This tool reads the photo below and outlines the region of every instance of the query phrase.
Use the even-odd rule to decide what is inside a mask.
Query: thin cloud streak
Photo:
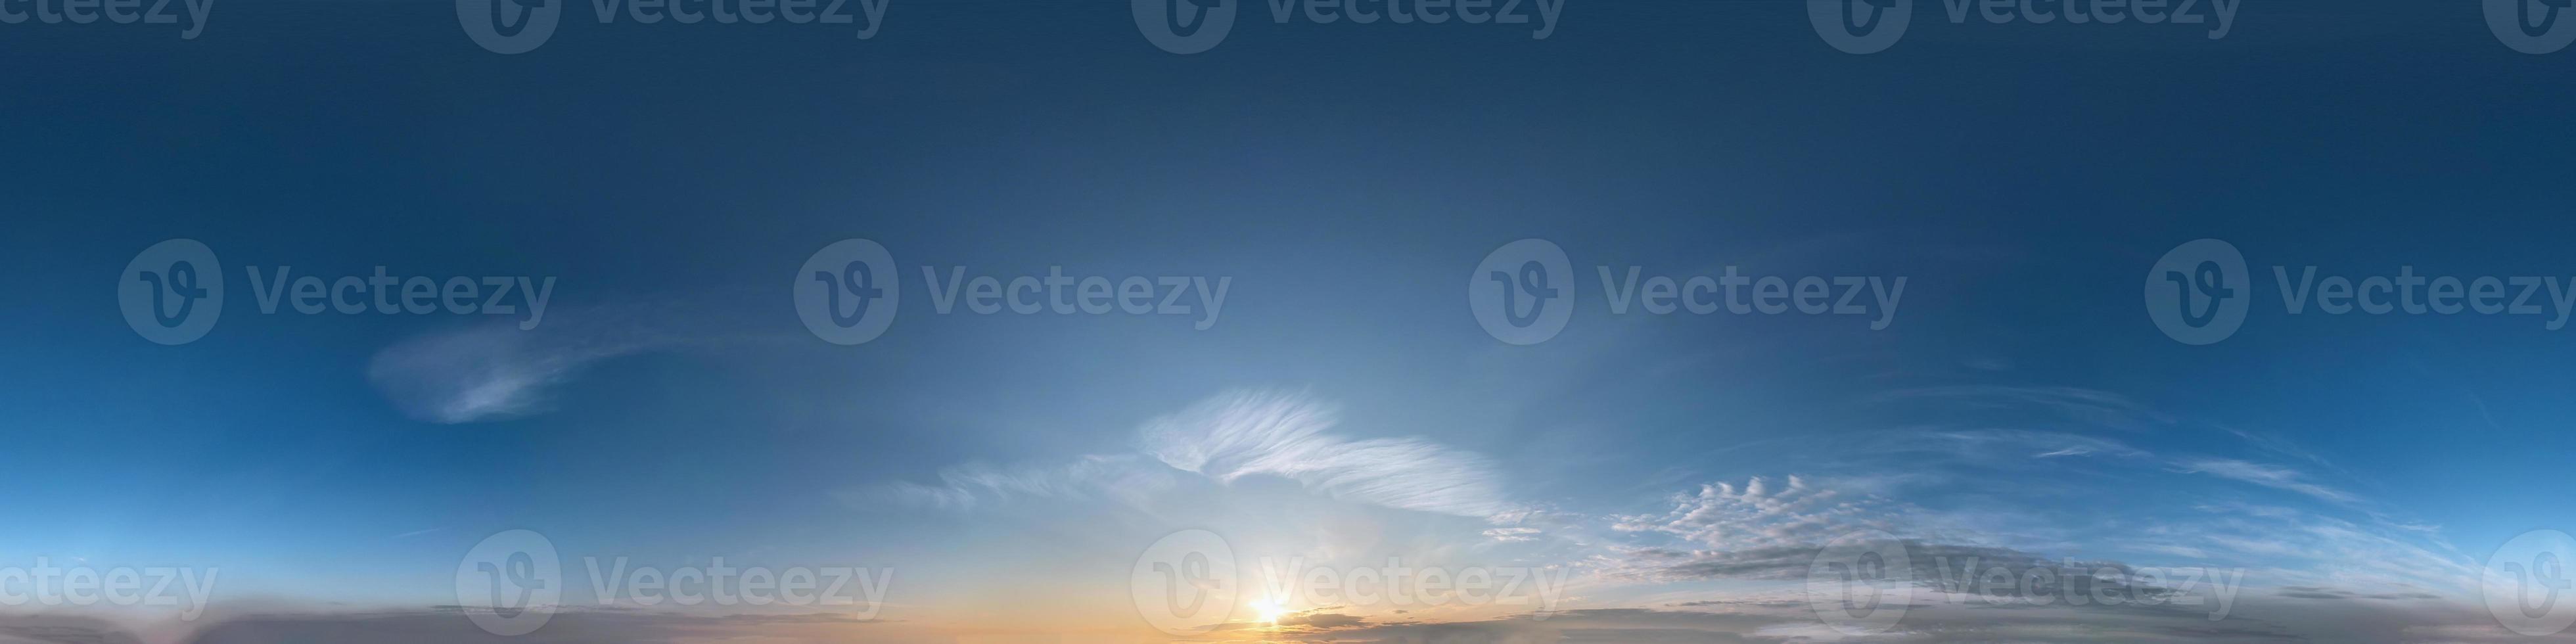
[[[2177,464],[2186,471],[2210,475],[2298,493],[2342,504],[2354,504],[2360,501],[2358,497],[2337,489],[2307,481],[2301,473],[2290,468],[2266,465],[2230,459],[2211,458],[2184,461]]]
[[[1496,468],[1482,456],[1413,438],[1354,440],[1324,432],[1336,423],[1336,409],[1301,396],[1253,392],[1223,395],[1151,423],[1142,434],[1148,452],[1167,465],[1227,483],[1256,474],[1288,478],[1333,498],[1393,508],[1487,518],[1512,508],[1502,497]]]
[[[964,510],[1012,498],[1123,498],[1129,502],[1169,487],[1173,479],[1187,472],[1224,485],[1252,476],[1273,476],[1297,482],[1306,489],[1338,500],[1397,509],[1484,518],[1500,516],[1516,508],[1502,496],[1498,470],[1483,456],[1414,438],[1356,440],[1325,432],[1337,422],[1334,408],[1301,395],[1240,391],[1217,396],[1182,411],[1150,421],[1138,433],[1139,454],[1086,455],[1064,464],[1026,464],[1002,467],[971,463],[942,469],[938,485],[904,482],[868,486],[848,496],[888,500],[919,506]]]
[[[368,363],[367,378],[387,400],[410,417],[429,423],[450,424],[504,420],[547,412],[550,394],[600,361],[642,353],[727,342],[744,336],[714,329],[701,306],[685,307],[674,302],[567,308],[537,328],[524,330],[511,323],[491,323],[452,328],[408,338],[378,351]]]

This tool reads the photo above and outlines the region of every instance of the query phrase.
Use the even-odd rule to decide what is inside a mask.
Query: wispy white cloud
[[[866,487],[855,494],[932,507],[969,510],[987,501],[1016,497],[1081,498],[1116,495],[1132,498],[1168,487],[1172,478],[1187,472],[1224,485],[1264,474],[1294,481],[1311,491],[1339,500],[1397,509],[1486,518],[1505,516],[1518,508],[1505,500],[1496,468],[1483,456],[1415,438],[1354,439],[1326,432],[1337,422],[1334,408],[1301,395],[1261,392],[1223,394],[1147,423],[1137,435],[1141,454],[1082,456],[1067,464],[999,467],[971,464],[943,469],[936,485],[905,482]]]
[[[382,349],[372,357],[366,370],[369,381],[396,407],[417,420],[445,424],[509,419],[546,411],[548,393],[598,361],[693,342],[711,341],[706,334],[682,333],[668,326],[683,317],[629,310],[613,311],[590,308],[559,312],[539,328],[523,330],[510,323],[476,324],[412,337]],[[653,320],[653,324],[631,323],[626,320]]]
[[[2359,502],[2359,498],[2344,491],[2308,481],[2303,473],[2291,468],[2218,458],[2204,458],[2180,461],[2176,464],[2185,471],[2210,475],[2298,493],[2338,503],[2349,504]]]
[[[2093,456],[2131,458],[2143,458],[2151,456],[2148,452],[2134,448],[2115,440],[2061,432],[1988,428],[1984,429],[1933,432],[1931,437],[1948,441],[1953,449],[1963,453],[1998,450],[1998,456],[2013,456],[2026,455],[2032,458],[2056,458],[2074,456]]]
[[[1904,402],[1939,402],[1953,409],[2010,409],[2043,411],[2071,420],[2115,428],[2132,429],[2142,426],[2171,423],[2173,419],[2127,397],[2114,393],[2075,387],[1988,385],[1951,385],[1889,391],[1866,398],[1866,402],[1883,405]]]
[[[1866,497],[1847,497],[1837,490],[1813,488],[1803,476],[1789,476],[1783,486],[1755,476],[1740,488],[1730,483],[1702,484],[1696,492],[1674,495],[1674,508],[1662,515],[1631,515],[1618,517],[1611,529],[1621,532],[1657,532],[1673,535],[1703,547],[1722,551],[1821,543],[1850,532],[1867,529],[1888,529],[1890,512],[1884,500]]]
[[[1148,424],[1140,436],[1147,452],[1169,466],[1229,483],[1247,476],[1270,475],[1290,479],[1333,498],[1394,508],[1485,518],[1512,509],[1503,497],[1495,467],[1480,455],[1413,438],[1355,440],[1325,432],[1337,422],[1334,408],[1299,395],[1246,392],[1222,395]]]
[[[1672,497],[1670,509],[1660,514],[1614,515],[1611,573],[1635,580],[1664,581],[1718,577],[1757,578],[1839,536],[1870,529],[1925,546],[2068,555],[2111,556],[2159,565],[2240,566],[2251,568],[2250,584],[2333,587],[2371,596],[2452,592],[2474,587],[2468,573],[2474,562],[2440,539],[2437,527],[2391,519],[2380,505],[2307,469],[2255,459],[2163,455],[2085,431],[2091,424],[2017,413],[2017,407],[2103,409],[2093,420],[2135,429],[2137,419],[2154,419],[2167,432],[2195,427],[2110,394],[2064,389],[1961,387],[1902,392],[1882,399],[1954,403],[2001,413],[1974,415],[1959,427],[1917,425],[1847,437],[1829,460],[1789,453],[1776,462],[1804,463],[1807,475],[1708,484]],[[2301,465],[2324,462],[2281,440],[2235,432],[2260,454],[2296,456]],[[2226,489],[2240,485],[2293,493],[2269,506],[2230,500]],[[2205,490],[2202,501],[2178,504],[2174,495],[2140,494],[2142,489]],[[2018,419],[2046,429],[2024,429]]]
[[[986,504],[1021,498],[1090,499],[1111,498],[1132,506],[1141,504],[1141,499],[1173,486],[1177,477],[1169,469],[1137,456],[1107,456],[1093,455],[1062,464],[998,466],[975,462],[941,469],[938,485],[899,482],[867,487],[846,496],[853,501],[888,500],[909,505],[968,511]]]

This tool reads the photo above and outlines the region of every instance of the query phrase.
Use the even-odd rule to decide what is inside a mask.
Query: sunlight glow
[[[1265,599],[1250,603],[1249,607],[1255,611],[1256,621],[1264,623],[1276,623],[1281,616],[1288,611],[1276,601]]]

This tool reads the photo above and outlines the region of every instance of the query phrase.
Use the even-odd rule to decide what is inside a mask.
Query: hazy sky
[[[10,196],[0,462],[0,642],[233,641],[1109,642],[1253,638],[1404,642],[2183,641],[2572,641],[2515,636],[2488,611],[2480,571],[2517,535],[2576,527],[2568,496],[2576,383],[2565,313],[2576,304],[2571,129],[2576,51],[2520,54],[2468,3],[2230,1],[2219,24],[2003,24],[1918,1],[1903,39],[1874,54],[1837,50],[1796,2],[1528,0],[1525,24],[1318,24],[1245,1],[1220,44],[1185,56],[1158,46],[1129,2],[853,1],[851,24],[641,24],[572,2],[539,47],[508,55],[478,44],[451,3],[226,1],[195,24],[0,24],[0,193]],[[841,577],[854,604],[656,606],[596,593],[616,560],[662,573],[725,564]],[[2241,328],[2212,344],[2184,344],[2151,318],[2169,252],[2200,238],[2237,250]],[[2531,313],[2326,313],[2316,278],[2493,277]],[[1807,604],[1811,570],[1865,534],[1914,594],[1903,622],[1855,633]],[[6,575],[43,566],[198,573],[207,605],[54,605]],[[122,291],[182,278],[148,248],[193,239],[216,258],[191,284],[221,283],[220,318],[180,344],[153,342]],[[1652,312],[1653,285],[1735,276],[1824,283],[1828,312]],[[2132,589],[2156,601],[2076,607],[1933,591],[1970,556],[2017,580],[2035,571]],[[1522,239],[1562,252],[1558,330],[1518,345],[1481,325],[1472,292],[1528,298]],[[536,632],[507,637],[469,618],[483,565],[546,573],[564,608]],[[809,326],[815,295],[847,284],[850,238],[878,246],[881,332],[846,345]],[[1425,602],[1385,575],[1393,569],[1522,578],[1525,600]],[[471,287],[463,303],[401,311],[402,287],[334,288],[387,277]],[[533,533],[558,560],[555,572],[488,555]],[[1268,586],[1270,565],[1322,571],[1333,591]],[[1203,569],[1170,557],[1210,537],[1232,554]],[[1225,608],[1176,621],[1155,616],[1204,590]],[[1170,598],[1148,581],[1228,577]],[[1021,296],[1011,281],[1054,274],[1065,287]],[[1082,311],[1084,277],[1106,284],[1098,314]]]

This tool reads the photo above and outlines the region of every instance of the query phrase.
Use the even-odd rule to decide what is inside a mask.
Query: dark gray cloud
[[[536,632],[512,638],[486,633],[457,612],[425,611],[390,614],[342,616],[292,616],[239,619],[215,626],[200,634],[189,644],[289,644],[304,643],[387,644],[476,643],[563,644],[596,642],[671,643],[727,637],[757,636],[819,642],[838,641],[856,634],[851,630],[874,623],[842,616],[806,614],[697,616],[633,611],[576,612],[557,615]]]
[[[1357,616],[1335,613],[1312,612],[1280,617],[1278,624],[1284,626],[1307,626],[1324,629],[1348,627],[1362,624],[1367,620]]]
[[[2092,596],[2098,591],[2128,599],[2160,597],[2171,591],[2136,578],[2134,568],[2119,562],[2045,558],[2039,555],[2007,548],[1908,541],[1881,544],[1880,548],[1903,548],[1904,579],[1946,592],[2016,596],[2033,593],[2060,596],[2071,594]],[[1692,581],[1725,579],[1794,580],[1807,578],[1824,549],[1820,546],[1775,546],[1727,551],[1682,552],[1659,549],[1629,550],[1630,560],[1621,575],[1660,581]],[[1890,570],[1869,571],[1873,579],[1889,579]],[[1896,561],[1892,556],[1879,561]]]
[[[244,617],[207,625],[191,637],[179,640],[184,644],[670,644],[756,637],[765,642],[844,642],[859,638],[871,641],[900,641],[877,627],[882,622],[826,613],[776,614],[688,615],[630,610],[588,610],[555,615],[543,628],[529,634],[506,638],[483,631],[452,606],[417,610],[338,614],[288,614]],[[144,640],[107,622],[91,619],[39,616],[0,616],[0,644],[143,644]]]
[[[1806,605],[1802,602],[1753,598],[1728,598],[1724,599],[1700,600],[1669,603],[1664,607],[1684,608],[1749,607],[1760,608],[1796,608]]]
[[[54,615],[24,615],[0,617],[0,644],[141,644],[138,638],[120,631],[111,624],[94,618]]]
[[[2364,593],[2313,586],[2286,586],[2279,589],[2275,594],[2284,597],[2308,599],[2364,599],[2387,600],[2433,600],[2442,599],[2440,595],[2423,592],[2398,592]]]
[[[2523,638],[2498,628],[2480,612],[2456,606],[2415,610],[2389,610],[2387,601],[2304,601],[2248,606],[2263,617],[2236,615],[2213,621],[2199,609],[2169,606],[2038,606],[2027,604],[1940,604],[1915,607],[1890,632],[1866,637],[1839,636],[1805,610],[1769,610],[1750,602],[1711,601],[1689,603],[1724,607],[1715,611],[1627,609],[1576,610],[1543,621],[1526,617],[1466,623],[1380,625],[1334,633],[1336,640],[1412,644],[1658,644],[1688,642],[1780,644],[1832,641],[1904,644],[1938,644],[1982,642],[2279,644],[2286,641],[2349,644],[2400,644],[2412,642],[2515,642],[2561,644],[2576,642],[2576,635],[2564,634],[2549,638]]]

